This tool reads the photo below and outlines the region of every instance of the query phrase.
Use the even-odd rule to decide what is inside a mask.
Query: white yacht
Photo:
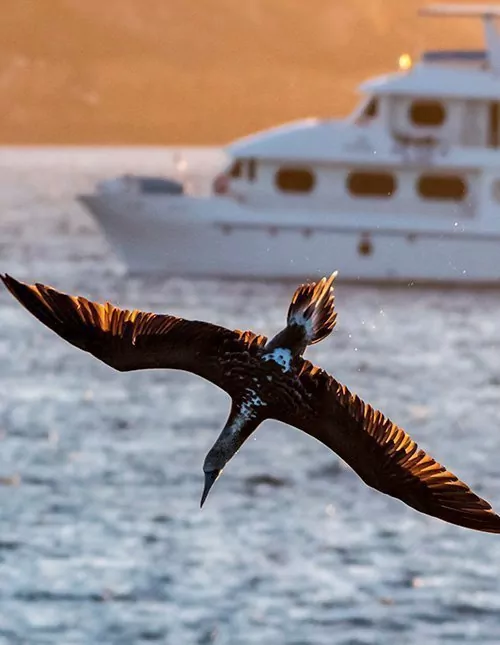
[[[420,12],[427,16],[464,16],[480,18],[484,23],[485,50],[426,51],[414,65],[407,56],[402,56],[398,72],[369,80],[360,87],[365,98],[353,115],[341,120],[306,119],[283,125],[238,140],[225,149],[229,159],[226,169],[215,177],[209,195],[197,194],[187,182],[184,186],[165,179],[130,176],[101,182],[94,193],[79,198],[89,209],[130,272],[188,276],[307,279],[339,269],[339,278],[360,281],[500,283],[500,37],[496,26],[500,6],[431,5]]]

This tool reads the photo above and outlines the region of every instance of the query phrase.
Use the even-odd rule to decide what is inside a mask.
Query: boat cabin
[[[430,15],[470,15],[483,17],[488,48],[481,50],[426,51],[413,66],[407,54],[400,59],[400,70],[396,73],[369,80],[360,87],[365,97],[352,115],[342,120],[307,119],[264,131],[236,142],[227,148],[232,160],[225,172],[214,182],[214,192],[248,205],[313,211],[376,212],[403,215],[407,213],[437,217],[472,218],[483,196],[481,179],[489,166],[495,167],[500,161],[500,38],[492,21],[500,14],[500,8],[487,14],[478,7],[428,7],[423,13]],[[487,199],[497,203],[500,196],[500,172],[495,173]]]

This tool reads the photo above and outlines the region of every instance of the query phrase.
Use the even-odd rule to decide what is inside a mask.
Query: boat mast
[[[464,5],[444,4],[428,5],[420,9],[419,14],[427,16],[470,17],[479,18],[483,21],[488,60],[492,71],[497,74],[500,74],[500,35],[496,27],[495,19],[500,17],[500,5]]]

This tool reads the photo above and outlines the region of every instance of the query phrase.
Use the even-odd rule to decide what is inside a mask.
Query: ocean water
[[[42,326],[1,289],[0,296],[0,641],[2,645],[212,644],[361,645],[463,643],[500,643],[500,537],[462,529],[425,516],[366,487],[336,456],[314,440],[289,427],[267,421],[228,466],[200,512],[203,458],[224,424],[229,406],[227,395],[192,375],[166,371],[120,374],[70,346]],[[408,430],[417,442],[500,509],[500,291],[476,291],[366,288],[337,285],[338,326],[331,337],[308,351],[308,356]],[[1,149],[0,154],[0,269],[28,281],[47,282],[62,290],[130,307],[167,312],[273,335],[283,325],[293,285],[170,279],[150,281],[126,278],[89,215],[74,200],[75,194],[91,187],[96,180],[126,171],[172,172],[172,150]],[[209,168],[218,158],[200,151],[186,152],[190,165]]]

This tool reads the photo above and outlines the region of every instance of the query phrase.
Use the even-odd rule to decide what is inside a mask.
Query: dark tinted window
[[[378,99],[374,98],[372,98],[367,105],[363,113],[363,117],[365,117],[369,119],[376,117],[378,114],[378,110],[379,106]]]
[[[409,116],[414,125],[420,126],[433,127],[442,125],[444,123],[446,116],[445,108],[441,102],[432,100],[422,100],[420,101],[414,101],[411,106]]]
[[[236,160],[232,165],[229,170],[229,175],[233,178],[240,178],[242,175],[243,169],[243,165],[241,160]]]
[[[307,193],[313,190],[315,183],[315,176],[310,170],[303,168],[289,168],[281,168],[276,174],[275,179],[276,186],[281,190],[285,192],[302,193]]]
[[[387,198],[392,196],[396,189],[396,179],[392,174],[383,172],[376,172],[358,171],[349,173],[347,180],[347,188],[352,195],[364,197],[383,197]]]
[[[248,177],[249,181],[255,181],[256,177],[256,160],[254,159],[249,159],[248,162]]]
[[[153,177],[143,177],[139,179],[140,190],[144,193],[156,193],[179,194],[183,194],[183,186],[181,183],[171,180]]]
[[[464,179],[458,176],[422,175],[418,182],[418,193],[425,199],[462,201],[467,196],[467,185]]]

